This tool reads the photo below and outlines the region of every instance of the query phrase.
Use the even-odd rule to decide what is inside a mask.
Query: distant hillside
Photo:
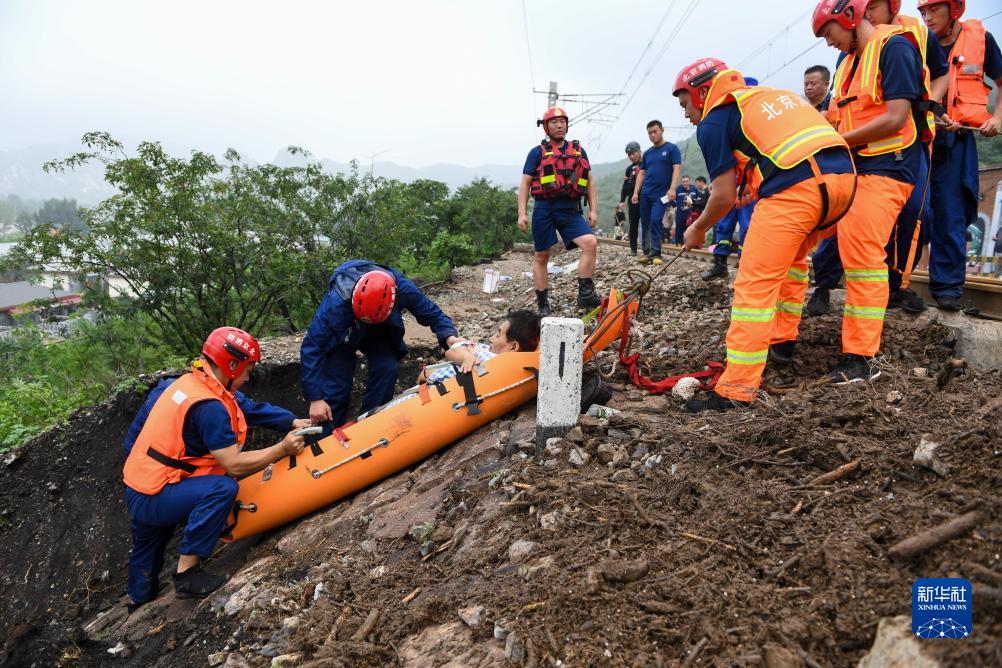
[[[0,197],[14,194],[26,199],[75,198],[81,206],[92,206],[113,194],[114,190],[105,182],[103,165],[95,162],[66,173],[46,174],[41,167],[47,161],[66,157],[85,149],[79,143],[66,142],[34,146],[12,151],[0,151]],[[454,189],[478,178],[485,178],[502,187],[518,187],[521,175],[521,165],[504,165],[490,164],[473,167],[442,163],[417,168],[386,161],[375,161],[372,171],[378,176],[409,182],[420,179],[442,181]],[[621,161],[593,165],[593,173],[599,188],[603,227],[612,227],[607,219],[618,201],[619,189],[626,162],[625,156]],[[683,172],[695,175],[706,173],[694,137],[680,143],[684,158]],[[281,149],[271,161],[277,166],[301,166],[306,164],[307,157]],[[320,158],[319,162],[332,172],[344,172],[350,169],[349,163]],[[187,155],[186,151],[167,146],[176,155]],[[357,167],[366,172],[369,164],[360,162]]]

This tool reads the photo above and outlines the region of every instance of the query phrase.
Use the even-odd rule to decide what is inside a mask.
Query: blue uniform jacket
[[[430,328],[444,349],[446,338],[458,335],[451,319],[399,271],[367,260],[350,260],[336,268],[329,281],[330,289],[318,309],[309,327],[301,347],[301,367],[303,394],[307,401],[333,399],[335,392],[333,378],[343,371],[330,353],[337,348],[346,347],[357,350],[367,335],[379,335],[392,337],[398,346],[400,358],[407,353],[407,348],[403,340],[404,332],[402,309],[408,310],[419,323]],[[356,320],[351,304],[351,296],[356,282],[365,273],[376,269],[387,271],[395,278],[397,289],[396,303],[388,319],[378,325],[367,325]]]

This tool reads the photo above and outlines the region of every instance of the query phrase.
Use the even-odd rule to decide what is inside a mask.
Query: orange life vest
[[[824,149],[838,147],[848,150],[846,142],[814,107],[799,95],[786,90],[761,86],[745,87],[743,77],[736,70],[724,70],[714,78],[704,104],[704,115],[724,103],[735,102],[739,110],[741,129],[748,143],[732,152],[738,164],[735,169],[740,190],[739,197],[750,195],[755,196],[762,181],[778,171],[791,169]]]
[[[196,364],[192,370],[167,387],[155,403],[126,461],[124,468],[124,482],[138,492],[151,495],[159,493],[164,485],[176,483],[189,477],[208,475],[225,475],[225,471],[211,454],[204,457],[191,457],[186,454],[182,433],[186,416],[191,407],[202,401],[215,399],[222,402],[230,417],[233,430],[237,437],[237,444],[242,447],[246,441],[247,427],[245,418],[232,393],[228,392],[216,379]]]
[[[961,30],[957,39],[952,48],[949,60],[949,85],[945,104],[948,116],[961,124],[978,128],[991,117],[987,109],[989,87],[984,81],[985,42],[986,32],[980,20],[969,19],[961,23]]]
[[[865,125],[886,113],[888,107],[883,99],[879,61],[883,48],[891,37],[899,35],[909,40],[921,55],[921,48],[913,30],[897,25],[877,25],[875,29],[875,34],[860,53],[850,54],[842,62],[836,71],[831,103],[828,109],[828,118],[840,133],[844,134]],[[922,101],[913,101],[912,110],[901,129],[861,147],[854,147],[854,151],[865,158],[904,150],[919,140],[923,142],[931,141],[934,127],[933,114],[927,110],[928,94],[929,73],[923,61],[923,80]]]
[[[561,150],[546,138],[541,144],[542,155],[540,164],[531,180],[530,193],[535,198],[579,198],[587,195],[587,190],[590,165],[577,140],[567,141]]]

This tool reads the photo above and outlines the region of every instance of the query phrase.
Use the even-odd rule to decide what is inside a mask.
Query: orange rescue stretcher
[[[235,504],[222,538],[230,542],[278,527],[342,499],[388,477],[438,451],[485,424],[504,415],[531,399],[537,392],[539,352],[506,352],[479,365],[470,374],[459,374],[438,384],[422,384],[410,397],[398,398],[381,410],[307,447],[300,455],[286,457],[241,480]],[[638,303],[614,289],[604,303],[598,326],[584,343],[584,361],[619,339],[623,325],[637,310]]]

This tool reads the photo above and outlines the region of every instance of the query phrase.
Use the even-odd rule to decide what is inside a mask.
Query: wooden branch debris
[[[893,559],[906,559],[912,557],[965,534],[976,526],[981,521],[981,515],[979,511],[973,511],[955,518],[905,539],[892,546],[888,551],[888,556]]]
[[[861,459],[857,459],[819,476],[810,481],[807,485],[812,487],[827,484],[841,479],[859,469],[861,463]]]
[[[378,608],[372,608],[363,623],[352,637],[352,641],[364,641],[370,634],[378,623],[381,615],[381,610]]]
[[[965,562],[962,567],[963,571],[970,575],[977,576],[981,579],[1002,587],[1002,573],[993,570],[972,562]]]
[[[402,604],[407,605],[412,601],[419,595],[422,590],[422,586],[417,586],[413,591],[402,599],[401,600]]]
[[[684,537],[701,542],[713,545],[719,545],[730,551],[737,551],[736,547],[718,540],[683,531],[679,531],[678,534]]]

